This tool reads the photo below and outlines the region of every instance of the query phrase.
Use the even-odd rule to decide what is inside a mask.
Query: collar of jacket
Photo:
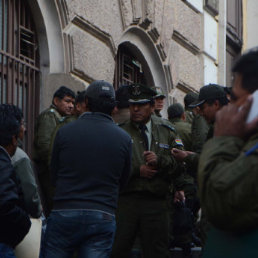
[[[0,148],[9,158],[11,162],[11,158],[9,154],[6,150],[5,148],[0,145]]]
[[[174,118],[169,120],[171,123],[182,122],[184,121],[179,118]]]
[[[64,121],[62,120],[66,117],[64,116],[62,116],[58,111],[55,105],[53,104],[52,103],[49,109],[51,112],[55,113],[55,114],[59,121]]]
[[[160,124],[156,122],[153,118],[153,116],[151,116],[150,120],[144,125],[147,125],[147,123],[151,122],[151,130],[152,132],[155,126],[156,128],[156,125]],[[139,130],[139,123],[136,123],[131,120],[130,121],[131,126],[138,130]]]
[[[111,116],[103,113],[101,112],[86,112],[82,113],[79,117],[79,119],[82,119],[88,117],[93,117],[91,116],[97,117],[101,117],[106,118],[112,121],[113,122],[114,122]]]

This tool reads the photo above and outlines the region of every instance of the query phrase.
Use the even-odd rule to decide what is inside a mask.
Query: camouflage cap
[[[142,104],[147,103],[152,101],[154,96],[156,95],[156,92],[150,88],[147,87],[141,84],[131,84],[133,85],[129,85],[129,93],[130,97],[129,102],[131,104]]]
[[[188,106],[190,107],[194,107],[201,106],[205,101],[210,100],[214,100],[224,98],[226,97],[226,94],[224,90],[224,87],[221,86],[216,84],[208,84],[210,85],[203,86],[200,90],[199,96],[197,101]]]
[[[152,88],[156,93],[157,94],[153,97],[154,99],[162,97],[162,98],[166,98],[165,94],[163,92],[161,87],[154,87]]]

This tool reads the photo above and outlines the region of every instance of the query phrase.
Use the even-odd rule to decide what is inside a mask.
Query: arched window
[[[118,52],[116,58],[116,66],[114,83],[116,90],[119,86],[124,85],[128,85],[133,83],[137,83],[146,84],[145,74],[144,67],[140,60],[136,57],[128,47],[121,45],[118,50]]]
[[[31,151],[31,142],[33,138],[33,133],[35,117],[38,113],[39,93],[39,55],[36,32],[29,7],[24,0],[0,0],[0,103],[10,103],[19,106],[23,111],[25,120],[27,124],[27,133],[24,142],[25,149],[30,153]]]

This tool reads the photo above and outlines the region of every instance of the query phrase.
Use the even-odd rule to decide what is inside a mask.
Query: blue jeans
[[[78,254],[78,258],[106,258],[110,257],[116,227],[115,216],[104,212],[92,210],[58,210],[52,211],[47,221],[47,227],[41,254],[41,258],[67,258],[72,257],[75,250]]]
[[[1,243],[0,244],[0,258],[14,258],[16,257],[14,253],[14,250],[12,248],[5,244]]]

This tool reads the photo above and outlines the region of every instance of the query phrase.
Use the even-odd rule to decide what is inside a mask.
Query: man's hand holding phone
[[[217,112],[214,130],[214,136],[234,136],[239,137],[244,139],[253,133],[258,131],[258,118],[257,114],[258,110],[256,110],[256,115],[252,121],[247,123],[247,118],[253,102],[253,97],[251,94],[247,99],[242,107],[240,108],[233,104],[230,104],[224,107],[219,111]]]

